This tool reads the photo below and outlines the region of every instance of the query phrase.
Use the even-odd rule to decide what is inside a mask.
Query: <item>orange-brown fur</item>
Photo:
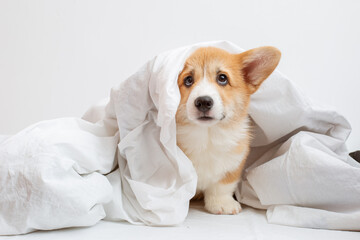
[[[230,86],[221,87],[213,83],[217,88],[225,104],[229,104],[231,100],[236,98],[239,93],[245,96],[245,104],[247,109],[252,91],[252,87],[249,87],[243,79],[241,71],[241,62],[237,57],[238,55],[231,54],[221,49],[210,47],[206,48],[200,48],[191,55],[187,60],[183,69],[178,78],[178,83],[181,95],[180,107],[186,102],[191,91],[191,89],[195,87],[199,79],[203,77],[202,69],[204,69],[205,65],[209,63],[208,59],[212,59],[213,66],[207,66],[208,68],[207,74],[209,74],[210,78],[215,78],[216,71],[213,69],[217,69],[221,66],[224,73],[228,74],[230,78]],[[182,80],[190,74],[191,72],[195,77],[195,83],[190,89],[184,86]],[[237,121],[247,116],[247,111],[243,111],[239,110],[239,115],[233,119],[232,123],[225,124],[224,127],[231,127],[232,124],[236,124]],[[180,125],[184,119],[177,119]]]
[[[231,172],[228,172],[226,173],[224,178],[222,178],[220,182],[226,184],[234,182],[239,180],[243,171],[246,161],[242,161],[239,165],[237,169]],[[250,148],[249,147],[250,142],[250,137],[249,137],[243,142],[239,143],[238,148],[237,148],[233,151],[237,152],[239,150],[237,149],[245,150],[245,154],[244,158],[247,158]]]

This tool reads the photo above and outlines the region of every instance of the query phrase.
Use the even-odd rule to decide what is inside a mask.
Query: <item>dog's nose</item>
[[[202,96],[195,99],[194,103],[196,107],[199,111],[204,112],[208,111],[212,108],[213,104],[213,99],[211,97],[207,96]]]

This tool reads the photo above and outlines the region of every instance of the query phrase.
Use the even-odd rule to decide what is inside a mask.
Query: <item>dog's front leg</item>
[[[237,181],[232,183],[223,183],[219,182],[211,186],[204,191],[205,209],[212,213],[217,214],[237,214],[241,211],[241,207],[240,203],[233,198],[233,194],[237,185]]]

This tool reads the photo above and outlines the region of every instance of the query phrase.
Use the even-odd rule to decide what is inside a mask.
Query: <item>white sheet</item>
[[[0,136],[0,143],[4,141],[9,137],[11,136],[1,135]]]
[[[247,207],[244,208],[241,214],[234,216],[227,216],[213,215],[206,212],[203,208],[201,203],[194,203],[190,208],[189,213],[185,221],[178,225],[171,227],[152,227],[131,225],[125,222],[117,222],[101,221],[93,227],[87,228],[75,228],[51,231],[40,231],[25,235],[12,237],[11,240],[79,240],[77,239],[96,240],[100,239],[113,240],[123,239],[130,240],[148,239],[167,240],[171,237],[173,240],[196,239],[216,240],[223,239],[255,239],[278,240],[356,240],[360,239],[360,233],[343,231],[327,230],[291,227],[267,223],[266,215],[264,210],[257,210]],[[0,237],[0,239],[9,239],[9,237]]]
[[[38,229],[53,229],[74,226],[90,226],[103,218],[114,221],[123,220],[136,224],[144,223],[150,225],[170,225],[182,223],[188,214],[188,202],[195,192],[196,175],[191,163],[176,145],[175,113],[180,98],[176,80],[186,58],[192,51],[200,46],[212,45],[235,53],[242,52],[238,47],[228,42],[214,42],[194,45],[160,54],[146,64],[137,72],[112,90],[109,103],[105,106],[100,105],[87,112],[83,119],[58,119],[35,124],[0,144],[0,234],[16,234],[29,232]],[[244,180],[236,194],[240,201],[254,207],[267,209],[268,222],[315,228],[360,230],[360,171],[359,164],[347,156],[345,141],[350,131],[349,123],[336,112],[316,106],[304,97],[291,82],[275,71],[252,98],[250,113],[255,125],[255,138]]]

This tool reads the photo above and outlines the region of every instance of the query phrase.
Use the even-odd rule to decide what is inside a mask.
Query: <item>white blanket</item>
[[[242,52],[240,48],[228,42],[213,42],[193,45],[160,54],[146,64],[136,73],[113,88],[108,102],[93,107],[85,114],[84,119],[67,118],[41,122],[33,125],[0,143],[0,234],[19,234],[41,229],[52,229],[76,226],[90,226],[104,218],[111,221],[125,220],[133,224],[170,225],[180,223],[186,218],[190,200],[196,189],[196,174],[190,161],[176,145],[175,115],[180,96],[177,86],[177,77],[187,56],[198,47],[211,45],[235,53]],[[288,80],[278,72],[274,72],[251,99],[250,115],[253,120],[255,136],[243,181],[239,186],[236,196],[241,202],[256,208],[267,209],[268,222],[303,227],[350,230],[360,230],[360,164],[348,157],[345,142],[350,130],[348,122],[336,112],[314,105]]]

